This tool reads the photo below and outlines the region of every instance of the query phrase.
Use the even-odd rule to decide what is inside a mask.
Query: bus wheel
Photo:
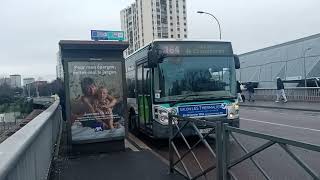
[[[136,133],[137,132],[136,117],[135,113],[130,113],[129,118],[129,131],[132,133]]]

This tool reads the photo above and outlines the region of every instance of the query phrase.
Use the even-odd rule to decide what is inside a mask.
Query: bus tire
[[[136,117],[136,115],[134,112],[130,112],[129,117],[129,130],[130,132],[135,134],[136,133],[137,133]]]

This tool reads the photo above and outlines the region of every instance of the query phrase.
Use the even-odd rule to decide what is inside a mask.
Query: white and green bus
[[[239,59],[233,53],[232,47],[230,42],[220,41],[201,41],[179,40],[155,40],[126,58],[126,79],[128,92],[129,126],[129,131],[140,131],[145,133],[154,138],[168,138],[169,134],[168,121],[168,112],[185,117],[213,120],[217,118],[226,120],[232,126],[239,127],[239,106],[237,101],[236,86],[236,69],[240,68]],[[190,131],[184,131],[186,136],[195,134],[190,127]],[[206,127],[199,125],[202,132],[206,132]]]

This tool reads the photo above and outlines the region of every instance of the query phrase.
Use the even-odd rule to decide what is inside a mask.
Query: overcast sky
[[[24,76],[43,77],[43,79],[53,79],[55,76],[56,54],[58,50],[58,42],[62,39],[73,39],[90,40],[90,29],[115,30],[120,30],[120,10],[128,6],[134,0],[13,0],[1,0],[0,7],[0,76],[16,73]],[[288,41],[314,34],[320,33],[320,0],[187,0],[187,9],[189,33],[189,38],[204,38],[216,39],[219,37],[218,28],[216,22],[208,16],[197,14],[196,11],[200,10],[213,13],[220,20],[222,31],[222,38],[231,41],[233,44],[235,53],[242,53]]]

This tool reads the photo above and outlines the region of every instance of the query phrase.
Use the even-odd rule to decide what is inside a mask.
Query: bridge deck
[[[110,180],[126,180],[130,179],[149,180],[177,180],[184,179],[183,177],[177,174],[168,174],[168,166],[157,157],[148,150],[136,151],[127,150],[124,152],[118,152],[98,155],[92,156],[84,156],[76,157],[72,159],[71,158],[60,161],[56,166],[54,175],[50,180],[88,180],[86,179],[103,180],[107,179]]]

